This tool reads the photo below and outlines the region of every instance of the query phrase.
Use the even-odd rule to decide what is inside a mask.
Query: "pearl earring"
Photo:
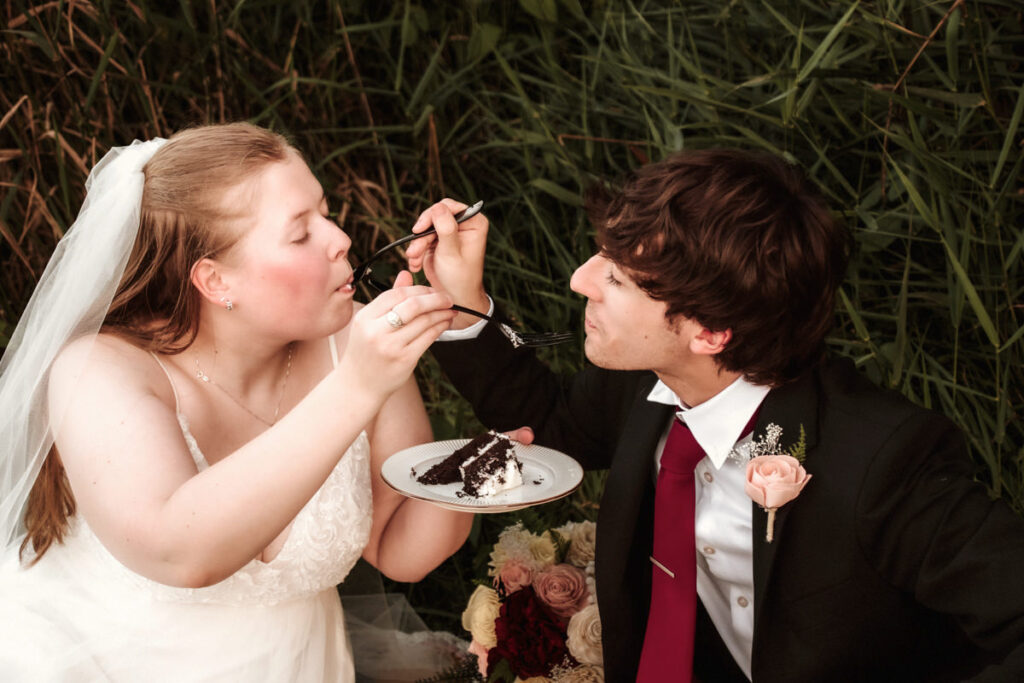
[[[233,311],[233,304],[231,300],[225,297],[221,297],[220,301],[225,304],[226,311]]]

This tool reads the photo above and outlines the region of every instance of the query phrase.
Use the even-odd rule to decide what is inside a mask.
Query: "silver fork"
[[[514,348],[527,347],[541,347],[557,345],[573,340],[575,333],[565,332],[528,333],[518,331],[504,323],[498,322],[488,315],[457,305],[452,305],[454,310],[473,315],[496,324],[498,329],[510,342]]]
[[[567,332],[527,333],[518,331],[506,324],[498,321],[488,315],[469,308],[454,304],[451,309],[469,314],[494,323],[498,329],[510,342],[514,348],[527,347],[543,347],[557,345],[573,340],[575,333]],[[380,292],[388,290],[389,286],[372,277],[366,276],[364,282]]]

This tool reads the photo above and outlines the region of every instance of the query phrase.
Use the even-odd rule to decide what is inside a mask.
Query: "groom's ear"
[[[194,264],[190,273],[190,281],[204,299],[212,303],[217,304],[225,298],[230,298],[230,287],[221,274],[222,265],[209,258],[203,258]]]
[[[731,340],[732,336],[731,329],[726,329],[722,331],[713,331],[703,327],[690,339],[690,349],[692,353],[699,355],[715,355],[721,353],[726,347]]]

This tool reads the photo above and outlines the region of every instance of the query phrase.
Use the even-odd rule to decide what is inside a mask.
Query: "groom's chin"
[[[584,354],[588,361],[597,367],[608,370],[625,370],[630,368],[624,367],[623,363],[599,344],[597,340],[593,338],[588,334],[584,343]]]

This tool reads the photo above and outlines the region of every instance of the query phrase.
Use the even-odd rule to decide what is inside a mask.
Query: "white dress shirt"
[[[665,384],[659,381],[648,395],[650,401],[676,406],[679,419],[685,422],[706,454],[696,467],[695,529],[697,568],[697,592],[722,639],[742,671],[750,678],[754,614],[751,499],[744,492],[746,460],[732,453],[735,446],[751,442],[752,434],[739,441],[740,434],[769,391],[769,387],[753,385],[741,377],[709,400],[688,409]],[[655,477],[660,466],[660,459],[670,427],[670,420],[655,452]]]

